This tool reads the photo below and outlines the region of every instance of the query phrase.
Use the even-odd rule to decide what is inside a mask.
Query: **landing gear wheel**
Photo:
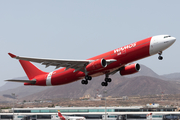
[[[161,56],[159,56],[158,59],[161,60],[164,58]]]
[[[105,82],[102,82],[101,85],[104,86],[105,86]]]
[[[111,82],[113,80],[110,78],[108,78],[108,82]]]
[[[87,85],[88,83],[88,81],[86,80],[82,80],[81,83]]]
[[[162,51],[160,51],[158,52],[159,56],[158,59],[161,60],[164,58],[160,55],[162,55]]]
[[[104,86],[108,86],[108,83],[106,82],[102,82],[101,85]]]
[[[105,82],[111,82],[112,81],[111,78],[105,78]]]
[[[90,76],[88,76],[88,80],[92,80],[92,77]]]
[[[84,84],[85,84],[85,80],[82,80],[81,83]]]
[[[109,83],[105,82],[105,86],[108,86],[108,84]]]
[[[89,84],[88,83],[87,79],[86,81],[85,79],[85,85]]]
[[[85,78],[85,80],[88,80],[88,75],[86,75]]]
[[[108,86],[108,84],[109,83],[105,82],[105,86]]]
[[[105,82],[102,82],[101,85],[104,86],[108,86],[108,82],[111,82],[112,80],[113,79],[109,78],[109,74],[105,74],[105,80],[104,78]]]
[[[105,82],[108,82],[109,81],[108,78],[105,78]]]

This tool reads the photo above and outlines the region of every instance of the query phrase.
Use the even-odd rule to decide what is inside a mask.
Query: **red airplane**
[[[100,55],[90,58],[86,60],[74,60],[52,59],[40,58],[26,57],[22,57],[14,55],[15,54],[7,53],[13,58],[18,59],[22,66],[29,79],[30,80],[7,80],[5,81],[18,82],[23,82],[25,86],[26,85],[36,85],[43,86],[60,85],[69,83],[85,78],[85,80],[82,80],[81,83],[87,85],[90,80],[94,77],[99,76],[105,74],[105,81],[100,84],[103,86],[107,86],[110,81],[111,83],[111,78],[109,78],[109,75],[112,75],[118,72],[122,75],[127,75],[135,73],[139,71],[141,66],[137,63],[129,64],[135,61],[155,54],[159,54],[158,60],[162,60],[164,58],[160,55],[162,55],[162,51],[163,51],[172,45],[176,40],[176,38],[168,35],[158,35],[156,36],[150,37],[140,41],[121,47]],[[32,64],[31,62],[41,63],[41,64],[47,66],[45,67],[51,66],[55,66],[56,68],[63,67],[63,68],[50,72],[44,72],[39,69]]]
[[[86,118],[85,117],[71,116],[63,116],[60,111],[59,109],[58,112],[58,116],[60,119],[61,120],[86,120]]]

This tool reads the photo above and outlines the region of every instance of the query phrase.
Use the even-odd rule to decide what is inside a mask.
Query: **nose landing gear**
[[[159,55],[158,59],[161,60],[164,58],[160,55],[162,55],[162,51],[161,51],[157,53],[159,54]]]
[[[158,59],[161,60],[164,58],[161,56],[159,56]]]

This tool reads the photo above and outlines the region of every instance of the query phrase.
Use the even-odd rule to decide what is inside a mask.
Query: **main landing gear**
[[[111,77],[110,79],[108,75],[106,75],[105,80],[105,82],[102,82],[101,85],[104,86],[108,86],[108,82],[111,82],[112,81]]]
[[[85,80],[82,80],[81,83],[87,85],[88,84],[88,80],[92,80],[92,77],[88,75],[86,75],[85,78]]]
[[[159,54],[159,55],[158,59],[161,60],[164,58],[160,55],[162,55],[162,51],[161,51],[157,53]]]
[[[101,85],[104,86],[108,86],[108,82],[111,82],[113,80],[110,78],[109,77],[107,74],[104,80],[106,81],[104,82],[102,82]],[[86,75],[85,78],[85,80],[82,80],[81,83],[85,85],[89,84],[88,83],[88,79],[89,81],[92,80],[92,77],[88,75]]]

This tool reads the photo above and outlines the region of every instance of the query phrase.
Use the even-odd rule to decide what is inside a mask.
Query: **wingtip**
[[[11,54],[13,53],[8,53],[11,58],[15,58],[17,56],[13,54]]]

